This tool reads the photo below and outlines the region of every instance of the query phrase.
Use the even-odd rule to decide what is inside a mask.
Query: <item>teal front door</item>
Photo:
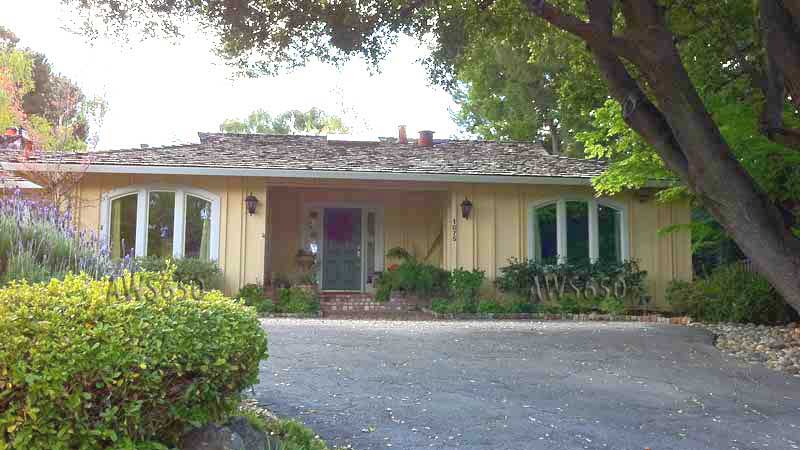
[[[322,290],[361,291],[362,287],[361,249],[362,239],[362,210],[355,208],[330,208],[324,210],[324,232],[322,274]]]

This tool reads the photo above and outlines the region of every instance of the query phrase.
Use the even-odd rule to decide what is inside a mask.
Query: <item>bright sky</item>
[[[414,40],[404,38],[382,66],[382,73],[371,76],[364,61],[352,61],[340,69],[318,63],[274,78],[263,77],[256,79],[238,78],[212,51],[213,40],[200,34],[177,43],[155,40],[125,46],[110,39],[89,42],[81,36],[63,29],[75,12],[65,8],[59,0],[0,0],[0,23],[15,33],[21,40],[20,45],[44,53],[58,71],[75,81],[87,95],[104,97],[110,108],[100,133],[99,149],[137,147],[141,144],[156,145],[196,141],[198,131],[216,131],[223,119],[241,117],[260,107],[276,114],[289,109],[306,110],[313,106],[341,115],[356,134],[368,136],[395,136],[399,124],[408,124],[410,137],[420,129],[436,130],[436,137],[451,137],[459,132],[450,115],[456,108],[449,95],[439,88],[428,86],[422,66],[416,61],[426,53]]]

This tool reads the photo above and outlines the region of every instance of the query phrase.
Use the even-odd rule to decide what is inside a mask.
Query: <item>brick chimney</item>
[[[433,136],[434,132],[429,130],[423,130],[419,132],[419,137],[418,144],[419,146],[432,147],[433,145]]]
[[[22,127],[9,127],[1,137],[0,135],[0,149],[5,150],[17,150],[22,152],[24,157],[27,158],[31,156],[33,149],[33,142],[28,138],[28,134],[26,129]]]
[[[398,143],[401,144],[408,144],[408,140],[407,136],[406,125],[399,125],[398,130]]]

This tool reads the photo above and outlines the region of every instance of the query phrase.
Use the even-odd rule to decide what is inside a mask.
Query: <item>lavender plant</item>
[[[0,198],[0,286],[14,280],[27,280],[31,282],[46,281],[52,278],[62,278],[68,273],[84,273],[97,279],[107,276],[115,277],[132,268],[132,258],[127,257],[120,261],[112,260],[108,247],[93,233],[77,230],[72,217],[69,211],[62,211],[45,203],[24,198],[17,189],[11,196]]]

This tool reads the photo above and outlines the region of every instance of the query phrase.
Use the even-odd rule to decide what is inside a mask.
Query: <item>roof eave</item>
[[[509,175],[444,174],[413,172],[378,172],[356,171],[281,169],[235,168],[221,168],[176,166],[111,165],[97,164],[83,165],[28,163],[24,164],[3,162],[2,167],[8,171],[24,170],[43,171],[61,170],[92,173],[114,173],[213,176],[234,176],[288,178],[301,178],[390,181],[449,182],[503,184],[529,184],[591,186],[591,177],[533,176]],[[647,187],[666,187],[671,185],[666,182],[654,181],[648,183]]]

